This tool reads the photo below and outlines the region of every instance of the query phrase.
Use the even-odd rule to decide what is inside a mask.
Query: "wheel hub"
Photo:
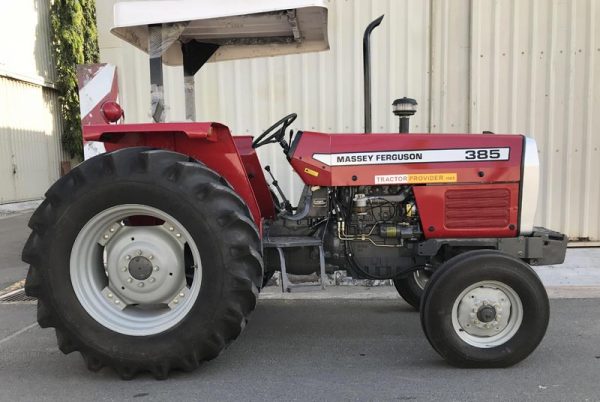
[[[153,266],[149,259],[141,256],[137,256],[130,261],[128,266],[128,270],[131,276],[136,279],[142,281],[148,279],[151,275],[153,271]]]
[[[504,284],[494,281],[483,281],[467,287],[456,299],[453,307],[452,320],[455,331],[461,338],[471,345],[484,348],[491,347],[501,344],[502,340],[512,337],[521,324],[523,316],[522,304],[518,295],[513,289]]]
[[[477,312],[477,317],[480,321],[484,323],[488,323],[494,321],[496,318],[496,311],[494,307],[489,305],[485,305],[485,306],[479,308]]]
[[[121,303],[114,303],[114,307],[121,309],[129,305],[142,305],[165,304],[175,307],[180,303],[173,303],[180,293],[186,293],[185,268],[183,253],[185,240],[178,231],[170,230],[173,226],[166,223],[162,226],[122,227],[112,236],[106,245],[106,271],[109,281],[109,287],[103,292],[107,298],[109,293]]]

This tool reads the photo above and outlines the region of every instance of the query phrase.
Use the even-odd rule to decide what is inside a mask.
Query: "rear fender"
[[[260,232],[262,233],[262,222],[263,216],[238,149],[229,130],[226,126],[216,123],[147,123],[143,124],[91,125],[82,127],[85,141],[98,141],[103,142],[108,152],[128,147],[145,146],[169,150],[187,155],[202,162],[225,178],[240,197],[245,201]]]

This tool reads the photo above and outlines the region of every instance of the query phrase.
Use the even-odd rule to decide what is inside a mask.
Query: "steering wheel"
[[[285,137],[286,129],[295,121],[297,117],[297,113],[291,113],[275,123],[265,131],[257,138],[253,141],[252,146],[253,148],[257,148],[267,144],[273,143],[277,143],[277,142],[281,145],[285,152],[289,151],[289,146],[283,137]],[[278,126],[282,126],[278,131],[273,132]]]

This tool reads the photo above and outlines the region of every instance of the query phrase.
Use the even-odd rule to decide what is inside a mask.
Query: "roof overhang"
[[[323,51],[329,49],[327,30],[327,9],[322,0],[263,0],[259,1],[237,0],[147,0],[120,2],[115,5],[113,34],[155,57],[161,55],[165,64],[172,65],[179,65],[183,63],[181,44],[194,41],[219,45],[218,49],[207,62]],[[149,47],[149,38],[150,26],[161,26],[162,39],[158,46]]]

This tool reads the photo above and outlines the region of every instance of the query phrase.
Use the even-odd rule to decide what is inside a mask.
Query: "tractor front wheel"
[[[549,319],[549,302],[544,286],[530,266],[518,259],[496,251],[483,250],[464,253],[450,259],[435,271],[425,291],[420,309],[422,326],[426,336],[435,350],[451,364],[460,367],[478,367],[482,368],[511,366],[526,358],[538,345],[545,334]]]
[[[203,361],[216,357],[242,330],[250,313],[254,309],[263,274],[259,235],[244,202],[217,173],[184,155],[172,152],[142,148],[129,148],[95,157],[84,162],[50,188],[44,201],[29,221],[32,233],[23,251],[23,259],[30,264],[26,285],[26,293],[38,298],[38,321],[41,327],[55,327],[59,349],[65,353],[80,351],[89,369],[96,371],[104,366],[112,366],[125,380],[142,371],[149,371],[159,378],[165,378],[172,369],[191,371]]]

